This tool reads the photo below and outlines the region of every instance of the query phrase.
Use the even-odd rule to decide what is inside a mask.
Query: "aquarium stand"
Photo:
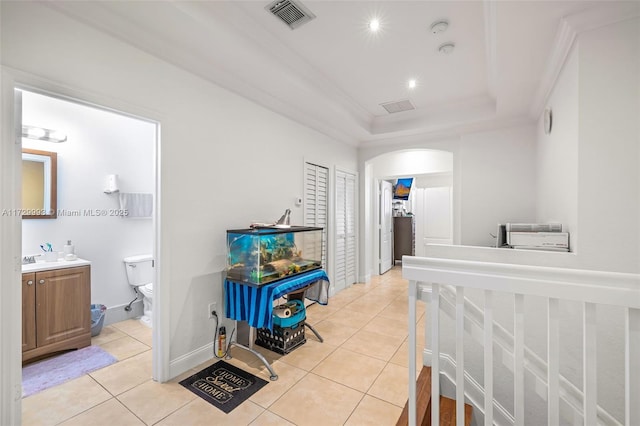
[[[242,334],[240,329],[248,326],[249,330],[248,346],[237,341],[231,343],[230,347],[238,347],[255,355],[267,368],[271,375],[270,380],[275,381],[278,377],[274,370],[262,354],[253,349],[255,329],[266,328],[273,331],[273,301],[286,295],[290,300],[307,298],[326,306],[328,302],[328,288],[329,280],[325,271],[321,269],[308,272],[303,274],[280,280],[272,284],[267,284],[260,287],[256,287],[245,283],[233,281],[227,278],[224,282],[225,304],[226,318],[238,321],[238,335]],[[316,330],[305,321],[304,325],[314,333],[320,342],[324,341]],[[313,287],[314,292],[306,292]]]

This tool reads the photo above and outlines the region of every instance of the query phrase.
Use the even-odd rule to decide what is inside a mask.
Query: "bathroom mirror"
[[[22,149],[22,219],[55,219],[57,216],[57,154],[52,152],[28,149]]]

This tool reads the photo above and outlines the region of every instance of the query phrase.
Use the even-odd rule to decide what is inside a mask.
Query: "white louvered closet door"
[[[336,171],[336,240],[335,263],[335,273],[334,277],[335,287],[334,291],[339,291],[354,283],[356,279],[356,213],[355,208],[356,196],[355,192],[356,184],[356,174],[340,171]]]
[[[326,268],[327,250],[328,207],[328,185],[329,177],[328,168],[309,163],[305,163],[305,174],[304,225],[307,226],[323,227],[323,236],[322,253],[315,253],[315,246],[304,247],[305,257],[311,259],[321,259],[324,267]]]

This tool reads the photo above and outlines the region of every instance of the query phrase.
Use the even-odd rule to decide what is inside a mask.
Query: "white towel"
[[[153,209],[153,194],[143,193],[119,193],[120,209],[129,212],[123,217],[134,218],[148,218],[152,217]]]

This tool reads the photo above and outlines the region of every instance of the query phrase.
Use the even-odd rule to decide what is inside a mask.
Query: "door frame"
[[[155,176],[153,229],[154,239],[154,258],[156,262],[156,275],[154,283],[154,301],[152,363],[152,378],[160,383],[169,380],[170,350],[170,311],[169,288],[162,285],[162,278],[169,275],[168,267],[163,260],[165,253],[162,249],[161,202],[161,125],[163,118],[158,113],[139,106],[77,88],[60,85],[52,81],[18,70],[2,67],[0,120],[3,124],[0,140],[0,211],[20,207],[21,181],[21,134],[17,134],[22,121],[14,106],[16,89],[22,89],[143,120],[156,124],[156,137],[154,153],[154,172]],[[15,322],[15,318],[21,318],[21,260],[22,231],[20,216],[0,216],[0,279],[2,283],[14,283],[14,285],[0,285],[0,375],[3,379],[0,384],[0,424],[20,424],[22,391],[21,376],[21,320]]]

